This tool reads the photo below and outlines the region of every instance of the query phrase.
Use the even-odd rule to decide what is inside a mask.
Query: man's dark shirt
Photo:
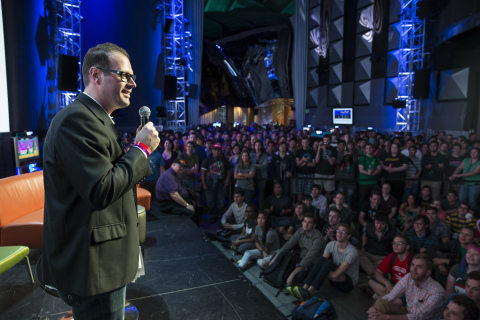
[[[315,172],[315,167],[311,167],[307,165],[314,161],[316,156],[315,152],[311,149],[306,150],[304,149],[299,149],[297,152],[296,159],[301,160],[304,158],[308,159],[308,160],[305,165],[301,166],[297,166],[297,173],[300,174],[314,174]]]
[[[162,201],[173,200],[170,194],[176,192],[178,192],[183,199],[188,199],[188,193],[182,184],[180,179],[173,169],[174,168],[170,168],[164,172],[160,177],[157,182],[156,189],[156,197],[158,201]]]
[[[285,178],[287,172],[293,173],[295,170],[296,164],[294,156],[288,151],[287,151],[284,157],[281,157],[280,153],[278,152],[273,156],[272,160],[272,164],[274,167],[274,175],[273,177],[277,179],[281,179]]]
[[[206,176],[206,183],[211,179],[216,179],[217,183],[225,181],[226,175],[230,169],[230,165],[228,161],[222,153],[218,159],[217,159],[212,155],[207,158],[203,161],[201,166],[202,170],[206,171],[207,175]]]
[[[271,209],[270,208],[273,204],[273,212],[270,213],[270,215],[275,216],[281,216],[280,212],[284,209],[291,209],[292,205],[289,197],[285,196],[276,197],[273,193],[272,195],[268,196],[265,201],[265,208]]]
[[[361,211],[359,212],[364,212],[365,214],[364,220],[368,223],[374,221],[374,219],[373,219],[376,213],[380,210],[380,206],[376,209],[371,208],[370,202],[363,204]]]
[[[447,164],[446,158],[438,152],[436,156],[432,156],[429,151],[422,159],[422,180],[439,181],[443,181],[443,174],[445,171]],[[429,169],[426,168],[426,165],[431,165],[433,166]],[[439,164],[443,164],[442,168],[439,167]]]
[[[316,164],[316,169],[315,173],[323,175],[334,175],[335,173],[335,163],[331,166],[330,164],[323,151],[324,150],[320,151],[320,159],[319,163]],[[326,153],[327,153],[332,157],[336,159],[337,157],[337,153],[338,153],[337,149],[331,146],[327,146],[326,149]]]
[[[408,161],[406,157],[400,153],[399,153],[395,156],[394,156],[390,153],[389,153],[385,155],[383,159],[381,159],[383,163],[386,167],[395,168],[401,167],[404,164],[408,164]],[[395,172],[390,173],[384,170],[383,173],[385,179],[390,180],[401,180],[405,178],[405,171]]]

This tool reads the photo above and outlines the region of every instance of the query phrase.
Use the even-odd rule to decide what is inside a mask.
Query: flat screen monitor
[[[353,109],[351,108],[334,108],[333,111],[333,124],[353,125]]]
[[[15,157],[17,167],[30,160],[39,159],[40,157],[39,144],[39,140],[38,136],[31,136],[29,137],[17,137],[13,138],[14,147],[15,151]]]

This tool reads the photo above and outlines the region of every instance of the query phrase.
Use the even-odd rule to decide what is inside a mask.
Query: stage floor
[[[244,319],[252,320],[287,319],[296,303],[294,298],[283,293],[274,298],[277,289],[271,287],[259,279],[259,268],[254,266],[242,274],[229,259],[231,251],[225,249],[217,242],[212,242],[204,232],[213,232],[215,227],[206,223],[199,228],[191,221],[183,217],[163,215],[159,213],[157,206],[153,204],[152,209],[147,215],[147,231],[145,244],[145,265],[146,275],[127,286],[127,299],[137,307],[141,319],[171,320],[220,319]],[[30,285],[24,262],[22,262],[0,275],[0,319],[14,320],[19,319],[60,319],[70,308],[59,299],[43,292],[38,284]],[[331,299],[339,315],[339,319],[366,319],[366,310],[374,303],[356,288],[349,294],[338,293],[326,282],[319,295]],[[29,256],[33,272],[41,254],[41,250],[32,250]],[[364,274],[360,281],[366,282]]]

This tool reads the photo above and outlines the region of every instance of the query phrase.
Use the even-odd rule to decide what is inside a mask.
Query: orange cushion
[[[36,172],[0,179],[0,228],[13,221],[25,215],[44,208],[44,194],[43,173],[41,170]],[[43,222],[43,209],[42,211],[42,224]]]
[[[145,207],[146,210],[150,210],[151,194],[149,191],[143,188],[138,187],[137,190],[137,204],[142,206]]]
[[[1,230],[0,243],[1,246],[26,246],[32,249],[41,249],[42,247],[43,230],[44,210],[40,209],[17,219],[3,226]]]

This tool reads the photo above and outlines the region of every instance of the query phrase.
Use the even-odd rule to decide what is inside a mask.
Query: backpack
[[[290,274],[295,268],[295,263],[292,254],[279,254],[273,264],[261,272],[260,273],[260,279],[263,275],[263,280],[270,285],[274,287],[279,289],[275,297],[278,297],[281,291],[285,288],[285,284],[287,279]]]
[[[409,257],[407,273],[410,271],[410,267],[413,259],[413,254],[410,253],[410,257]],[[391,268],[392,268],[395,260],[397,256],[396,252],[395,254],[394,252],[391,258],[390,263]]]
[[[303,304],[295,307],[292,311],[292,320],[333,320],[338,319],[334,306],[329,301],[325,299],[321,299],[317,297],[314,297],[307,301]]]

